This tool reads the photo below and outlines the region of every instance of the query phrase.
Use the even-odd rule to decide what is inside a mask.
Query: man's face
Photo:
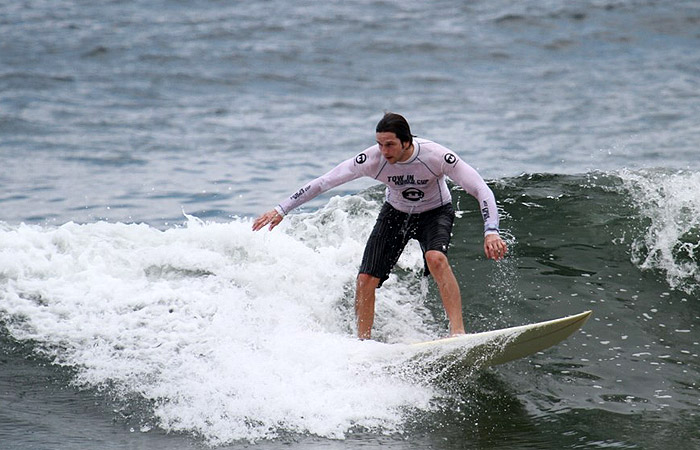
[[[376,140],[380,151],[385,159],[391,164],[404,161],[404,157],[406,156],[406,151],[410,145],[410,143],[402,143],[393,132],[376,132]]]

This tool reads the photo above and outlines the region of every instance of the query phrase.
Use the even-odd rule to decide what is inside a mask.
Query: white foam
[[[622,171],[621,175],[643,217],[649,220],[650,225],[641,237],[635,240],[632,246],[633,254],[633,262],[643,269],[660,270],[664,272],[671,287],[691,292],[700,286],[700,191],[700,172],[680,172],[670,173],[646,170],[644,171]]]
[[[429,409],[435,393],[430,387],[391,375],[385,369],[387,345],[353,338],[352,295],[354,280],[364,244],[378,206],[357,197],[334,198],[327,207],[313,214],[292,215],[274,231],[251,232],[249,220],[235,220],[227,224],[205,223],[189,217],[187,227],[159,230],[143,224],[69,223],[56,228],[0,225],[0,312],[14,338],[35,341],[50,357],[77,370],[76,384],[93,387],[107,387],[124,400],[136,396],[153,404],[152,422],[167,430],[197,434],[213,444],[273,437],[283,430],[340,439],[357,426],[388,432],[400,431],[407,411]],[[422,306],[420,278],[409,276],[391,278],[379,295],[375,335],[390,341],[413,341],[430,336],[429,314]],[[410,248],[399,264],[406,270],[421,271],[420,251]]]

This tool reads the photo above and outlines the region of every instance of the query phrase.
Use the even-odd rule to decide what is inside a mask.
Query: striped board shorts
[[[397,210],[388,203],[384,203],[366,245],[359,273],[371,275],[380,279],[379,287],[388,278],[390,273],[410,239],[415,239],[419,242],[424,255],[427,250],[436,250],[446,254],[450,243],[455,214],[451,202],[432,210],[417,214],[409,214]],[[430,275],[426,262],[425,267],[425,276]]]

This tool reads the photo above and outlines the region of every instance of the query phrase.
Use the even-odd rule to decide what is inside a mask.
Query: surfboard
[[[501,364],[531,355],[553,346],[567,338],[577,330],[581,328],[592,314],[590,310],[578,314],[547,321],[525,325],[422,342],[410,344],[410,347],[416,351],[415,358],[430,364],[485,367]]]

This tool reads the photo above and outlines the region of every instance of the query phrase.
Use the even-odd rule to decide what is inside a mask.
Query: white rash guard
[[[408,161],[389,164],[382,155],[377,144],[373,145],[354,157],[343,162],[327,173],[307,184],[280,204],[276,209],[283,216],[295,208],[309,201],[318,195],[340,185],[361,177],[371,177],[386,185],[386,201],[399,211],[411,214],[421,213],[451,203],[451,194],[445,180],[446,176],[458,184],[468,193],[478,200],[484,223],[485,234],[498,233],[499,217],[494,195],[482,178],[471,166],[464,162],[454,152],[439,144],[425,139],[413,138],[414,152]]]

